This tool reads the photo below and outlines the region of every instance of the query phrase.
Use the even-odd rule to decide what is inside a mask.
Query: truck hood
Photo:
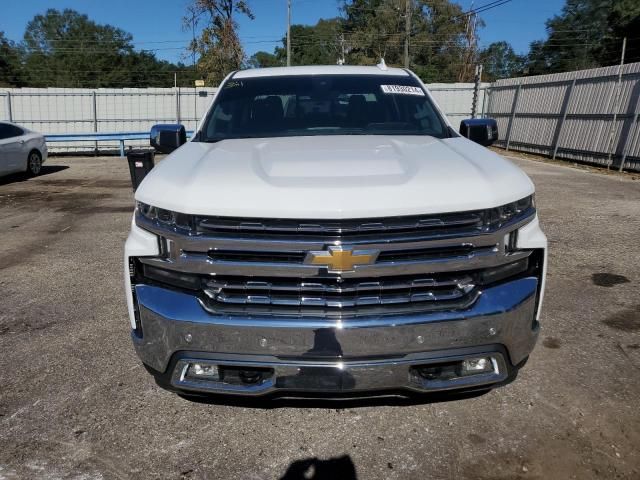
[[[227,140],[216,143],[189,142],[159,163],[144,180],[136,192],[136,200],[162,208],[184,213],[218,216],[317,219],[339,219],[395,216],[463,211],[494,207],[517,200],[533,193],[534,187],[529,178],[513,164],[487,149],[462,138],[439,139],[426,136],[309,136]]]

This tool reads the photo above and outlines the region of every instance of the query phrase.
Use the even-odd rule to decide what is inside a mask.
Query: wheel
[[[42,157],[40,153],[36,150],[32,150],[29,154],[28,158],[27,167],[27,174],[30,176],[36,176],[40,173],[42,165]]]

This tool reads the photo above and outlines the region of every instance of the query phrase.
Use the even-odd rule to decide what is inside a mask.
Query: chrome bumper
[[[535,344],[539,332],[534,317],[538,279],[529,277],[484,290],[472,307],[466,310],[437,312],[399,316],[357,317],[348,319],[218,316],[205,312],[195,296],[149,285],[137,285],[135,289],[140,313],[142,336],[131,335],[138,355],[147,366],[170,383],[170,387],[181,390],[255,395],[279,391],[338,391],[342,392],[393,389],[428,391],[484,385],[504,381],[513,368],[527,357]],[[275,373],[269,380],[256,385],[203,384],[189,381],[183,374],[189,359],[206,359],[216,364],[244,368],[269,368]],[[459,359],[483,353],[491,354],[496,366],[494,373],[445,384],[423,381],[412,374],[412,367]]]

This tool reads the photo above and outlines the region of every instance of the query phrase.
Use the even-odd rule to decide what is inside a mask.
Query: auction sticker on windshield
[[[424,92],[421,88],[413,86],[397,85],[381,85],[381,88],[384,93],[391,94],[401,94],[410,95],[425,96]]]

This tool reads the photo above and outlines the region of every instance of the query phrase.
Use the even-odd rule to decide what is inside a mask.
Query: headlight
[[[141,217],[158,225],[172,229],[186,230],[191,231],[193,228],[192,216],[189,215],[155,207],[141,202],[137,202],[137,211]]]
[[[524,218],[531,215],[535,212],[535,203],[534,194],[517,201],[488,210],[487,226],[491,229],[498,228],[516,218],[520,217]]]

